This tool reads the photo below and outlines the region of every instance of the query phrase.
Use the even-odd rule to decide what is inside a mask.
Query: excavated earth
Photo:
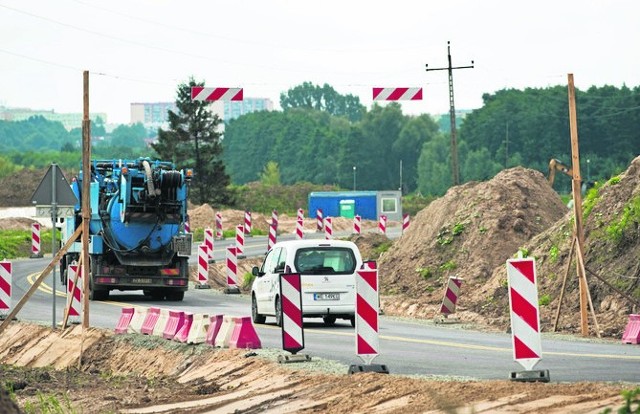
[[[333,367],[327,360],[309,364],[275,364],[275,350],[258,350],[255,356],[245,351],[216,349],[202,345],[184,345],[145,336],[117,335],[93,328],[81,335],[80,328],[55,333],[42,326],[13,323],[0,336],[0,381],[14,386],[14,397],[22,408],[42,400],[44,395],[55,395],[59,402],[70,405],[78,412],[175,412],[180,413],[231,412],[303,412],[307,413],[432,412],[601,412],[606,408],[616,409],[622,405],[621,391],[635,388],[639,384],[575,383],[528,384],[505,381],[471,381],[437,378],[416,378],[370,374],[345,375],[347,367]],[[382,307],[385,314],[424,319],[438,318],[446,281],[451,275],[464,279],[456,313],[462,325],[489,330],[508,330],[509,320],[505,261],[520,251],[536,259],[542,331],[553,331],[555,311],[563,297],[557,331],[579,335],[581,325],[575,255],[571,250],[574,218],[540,172],[512,167],[486,182],[474,182],[455,187],[412,218],[410,228],[387,249],[390,242],[385,236],[373,233],[350,237],[359,245],[364,257],[379,260]],[[589,334],[620,340],[629,314],[638,312],[639,240],[637,216],[633,214],[640,192],[640,158],[635,159],[626,171],[598,188],[595,196],[587,196],[588,213],[584,220],[584,259],[595,318],[589,314]],[[191,228],[213,227],[215,210],[206,204],[190,210]],[[225,286],[222,263],[210,266],[209,283],[220,290]],[[222,210],[225,227],[242,223],[244,214],[240,211]],[[280,216],[279,232],[294,232],[295,217]],[[254,226],[266,232],[270,218],[253,214]],[[244,276],[260,259],[240,260],[239,273]],[[12,412],[11,400],[0,392],[0,412]],[[340,219],[333,223],[337,230],[350,230],[351,220]],[[309,219],[304,231],[315,232],[315,224]],[[365,223],[367,229],[377,224]]]

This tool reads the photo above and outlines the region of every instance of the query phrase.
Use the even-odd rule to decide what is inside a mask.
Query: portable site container
[[[402,220],[401,194],[400,191],[345,191],[343,192],[313,192],[309,194],[309,217],[316,217],[316,209],[322,209],[324,217],[343,217],[352,218],[356,215],[360,215],[363,219],[374,220],[378,220],[380,215],[386,215],[389,220]]]

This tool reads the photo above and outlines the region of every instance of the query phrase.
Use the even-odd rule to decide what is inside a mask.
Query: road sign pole
[[[52,210],[51,208],[52,230],[52,257],[55,257],[56,253],[56,233],[57,211],[56,190],[57,164],[53,163],[52,166],[52,195],[51,202]],[[52,284],[52,329],[56,330],[56,264],[54,263],[52,270],[52,275],[53,279]]]

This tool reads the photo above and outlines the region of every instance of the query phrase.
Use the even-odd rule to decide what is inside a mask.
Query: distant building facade
[[[27,108],[17,108],[1,107],[0,105],[0,120],[11,121],[21,121],[26,120],[34,116],[41,116],[50,121],[56,121],[62,123],[63,127],[68,131],[75,128],[82,128],[83,113],[57,113],[53,110],[35,110]],[[94,123],[99,116],[102,119],[103,123],[107,124],[107,115],[104,113],[90,113],[89,117]]]
[[[246,98],[242,101],[226,101],[224,104],[224,111],[222,119],[225,121],[229,121],[238,118],[239,116],[254,112],[263,111],[273,111],[273,102],[267,98]]]

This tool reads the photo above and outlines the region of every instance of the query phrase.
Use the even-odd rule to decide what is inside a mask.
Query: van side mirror
[[[258,277],[262,276],[265,274],[260,272],[259,267],[255,266],[252,269],[252,275]]]

